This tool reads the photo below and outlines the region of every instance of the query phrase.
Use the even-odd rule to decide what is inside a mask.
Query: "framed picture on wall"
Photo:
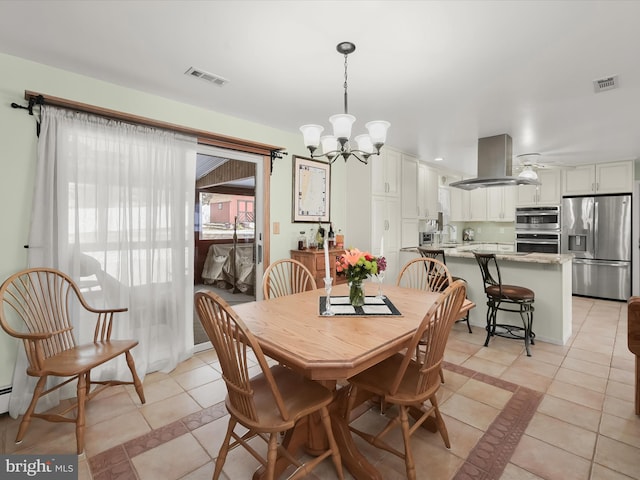
[[[331,173],[330,164],[298,156],[293,156],[293,185],[292,222],[330,222],[330,177]]]

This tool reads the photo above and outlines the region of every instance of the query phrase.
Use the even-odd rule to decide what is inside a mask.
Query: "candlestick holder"
[[[333,316],[334,314],[331,308],[331,303],[330,299],[332,287],[332,281],[333,281],[332,277],[327,277],[329,278],[324,278],[326,296],[325,299],[325,308],[323,312],[322,311],[322,316]]]
[[[382,299],[384,298],[383,289],[383,284],[385,275],[384,271],[381,271],[376,274],[378,286],[378,289],[377,298]]]

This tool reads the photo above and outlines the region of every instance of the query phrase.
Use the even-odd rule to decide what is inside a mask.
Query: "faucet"
[[[443,242],[444,241],[445,229],[447,228],[449,229],[449,233],[447,239],[450,243],[452,240],[452,235],[455,231],[455,229],[452,225],[448,224],[443,225],[441,232]]]

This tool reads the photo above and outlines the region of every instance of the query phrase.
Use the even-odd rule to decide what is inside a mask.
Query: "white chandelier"
[[[347,56],[355,51],[355,45],[350,42],[341,42],[336,46],[337,51],[344,55],[344,113],[330,116],[329,120],[333,127],[333,135],[320,136],[325,128],[319,125],[310,124],[301,126],[300,129],[303,134],[305,146],[309,149],[312,158],[326,157],[329,163],[333,163],[340,155],[346,161],[351,155],[366,165],[369,157],[373,154],[379,155],[380,151],[386,140],[386,136],[390,123],[382,120],[372,121],[365,124],[369,134],[362,134],[353,138],[358,148],[352,148],[350,144],[351,129],[356,117],[348,113],[347,72]],[[315,153],[320,145],[322,146],[322,153]]]

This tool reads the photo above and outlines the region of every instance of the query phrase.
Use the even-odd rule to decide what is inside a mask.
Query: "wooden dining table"
[[[335,399],[330,409],[333,429],[344,465],[356,479],[383,479],[380,474],[357,449],[348,427],[349,421],[345,416],[348,388],[336,388],[339,382],[359,373],[404,349],[410,340],[419,324],[440,294],[388,285],[384,285],[384,293],[397,309],[401,315],[333,316],[320,316],[319,299],[326,294],[324,288],[273,299],[251,302],[232,307],[254,335],[266,355],[309,378],[320,382],[335,392]],[[304,446],[308,454],[322,449],[323,440],[313,420],[300,423],[284,437],[283,446],[293,452]],[[348,296],[348,286],[344,284],[333,288],[331,296]],[[365,294],[373,296],[377,293],[377,284],[364,283]],[[476,305],[467,299],[461,309],[461,315]],[[288,462],[283,458],[278,467],[278,474],[285,469]],[[258,471],[254,478],[260,478]]]

